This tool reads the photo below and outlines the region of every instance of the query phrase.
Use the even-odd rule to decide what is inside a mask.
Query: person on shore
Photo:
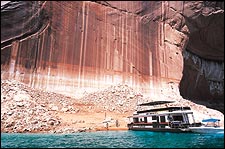
[[[119,124],[117,119],[116,122],[116,127],[119,127]]]
[[[108,131],[108,121],[106,124],[106,128]]]

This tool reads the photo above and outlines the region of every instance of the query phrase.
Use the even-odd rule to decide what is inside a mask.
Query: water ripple
[[[83,148],[210,148],[224,148],[224,134],[202,134],[186,133],[188,134],[182,133],[168,133],[141,131],[106,131],[104,132],[88,132],[69,134],[11,134],[1,133],[1,147],[4,148],[78,148],[76,147]]]

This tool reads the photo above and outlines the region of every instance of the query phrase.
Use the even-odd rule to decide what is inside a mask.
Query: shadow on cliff
[[[183,52],[184,62],[183,75],[179,86],[180,92],[183,97],[192,101],[220,111],[220,112],[224,113],[224,11],[220,10],[209,15],[208,16],[200,15],[194,19],[186,18],[186,23],[189,28],[190,32],[189,40],[186,48]],[[224,4],[222,4],[222,8],[224,8]],[[212,8],[211,6],[207,9]]]

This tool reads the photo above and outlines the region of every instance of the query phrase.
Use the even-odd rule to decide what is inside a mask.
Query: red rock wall
[[[4,32],[1,35],[1,78],[14,78],[32,86],[66,94],[73,95],[77,97],[84,92],[89,92],[120,83],[129,85],[154,99],[163,99],[162,92],[168,89],[171,83],[180,87],[180,91],[174,91],[187,99],[199,101],[208,106],[224,111],[224,55],[224,2],[194,1],[106,1],[87,2],[51,1],[43,2],[26,1],[22,2],[15,2],[6,9],[1,9],[1,28]],[[185,52],[190,52],[194,54],[187,56]],[[208,102],[217,103],[213,105]],[[10,18],[7,12],[10,12]],[[174,93],[167,93],[171,95]]]
[[[81,89],[88,91],[105,87],[113,84],[124,83],[129,85],[145,93],[154,95],[161,91],[156,88],[160,88],[161,83],[173,81],[177,82],[181,79],[182,73],[182,57],[181,52],[176,49],[171,49],[164,44],[163,40],[165,37],[165,28],[162,23],[152,21],[146,22],[141,16],[133,12],[142,9],[141,2],[124,2],[123,5],[126,9],[115,8],[98,3],[92,2],[47,2],[44,7],[50,15],[50,25],[42,32],[36,35],[28,37],[27,39],[14,42],[11,46],[2,49],[5,57],[11,52],[10,60],[3,67],[4,77],[8,77],[8,72],[12,73],[13,77],[34,87],[46,88],[46,89],[59,92],[76,94]],[[160,13],[162,3],[148,2],[149,7],[146,11],[146,5],[142,13]],[[120,2],[113,2],[117,7],[123,4]]]

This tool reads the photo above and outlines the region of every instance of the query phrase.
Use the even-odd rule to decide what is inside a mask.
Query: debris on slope
[[[40,90],[34,89],[24,84],[14,80],[1,80],[1,129],[7,132],[19,132],[48,131],[55,128],[56,126],[60,125],[61,121],[60,118],[56,117],[54,112],[58,112],[62,111],[63,112],[67,111],[76,113],[80,109],[74,109],[72,103],[73,99],[59,94],[47,92]]]
[[[122,113],[133,111],[134,111],[135,107],[136,107],[137,101],[142,100],[142,96],[141,93],[136,92],[135,90],[131,88],[127,85],[119,84],[120,85],[112,86],[111,86],[103,90],[92,93],[86,95],[82,98],[80,99],[86,103],[90,103],[91,102],[95,105],[99,107],[103,107],[104,110],[108,111],[112,111]]]

